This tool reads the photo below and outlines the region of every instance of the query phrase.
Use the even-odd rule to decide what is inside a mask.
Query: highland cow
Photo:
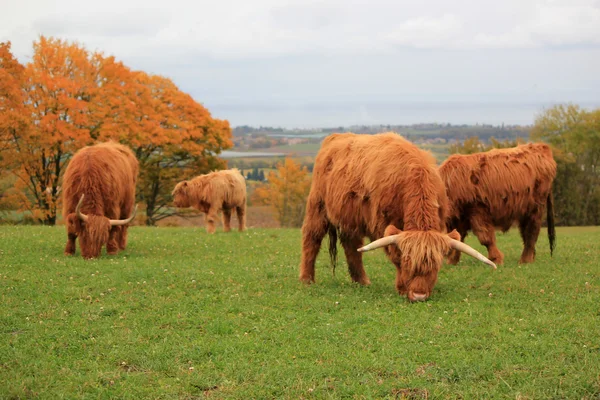
[[[447,196],[433,157],[398,135],[391,133],[372,135],[361,135],[345,133],[329,135],[323,142],[314,166],[312,186],[308,197],[305,217],[302,229],[302,256],[300,268],[300,280],[309,284],[315,280],[315,261],[324,237],[328,232],[330,240],[330,255],[335,263],[337,237],[343,246],[352,280],[364,285],[371,284],[363,267],[361,252],[383,247],[388,257],[396,267],[396,289],[402,295],[406,294],[410,301],[423,301],[430,297],[445,255],[453,248],[464,252],[494,267],[492,262],[462,242],[457,232],[445,233],[445,220],[447,205]],[[365,235],[373,242],[361,248]]]
[[[128,224],[134,219],[135,190],[138,172],[138,161],[129,148],[114,142],[108,142],[82,148],[74,155],[65,172],[63,179],[63,215],[65,219],[68,238],[64,254],[71,255],[75,253],[77,236],[79,240],[82,255],[85,259],[98,257],[105,243],[108,255],[126,249]]]
[[[245,227],[246,203],[246,186],[245,179],[237,169],[225,170],[198,176],[188,181],[179,182],[175,187],[172,193],[175,206],[179,208],[193,207],[204,213],[208,233],[214,233],[216,229],[215,224],[219,211],[222,211],[222,220],[225,232],[229,232],[231,228],[231,211],[236,210],[239,224],[239,231],[243,231]]]
[[[556,174],[557,166],[549,146],[545,144],[538,143],[522,145],[507,149],[496,149],[486,152],[467,155],[452,155],[438,168],[445,183],[450,204],[450,210],[447,219],[447,229],[457,229],[463,241],[469,230],[473,231],[479,242],[487,248],[489,258],[497,264],[502,264],[504,259],[503,254],[496,245],[495,229],[507,232],[514,224],[518,224],[524,247],[519,263],[529,263],[535,261],[535,247],[540,230],[545,208],[547,215],[547,226],[551,255],[555,246],[555,234],[553,210],[552,185]],[[453,264],[459,263],[460,253],[454,251],[449,257],[448,261]]]

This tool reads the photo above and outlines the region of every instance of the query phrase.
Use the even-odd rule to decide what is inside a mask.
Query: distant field
[[[343,255],[334,276],[323,251],[317,263],[317,284],[307,287],[297,281],[300,252],[300,229],[252,229],[244,233],[207,235],[202,228],[131,228],[129,249],[117,256],[107,256],[91,261],[62,256],[65,239],[64,227],[0,227],[0,336],[0,398],[239,399],[370,399],[483,399],[599,399],[600,391],[600,228],[558,228],[558,251],[550,258],[545,236],[538,242],[538,260],[534,265],[517,266],[521,245],[517,232],[499,236],[499,245],[506,255],[506,264],[494,271],[467,257],[457,266],[444,266],[431,300],[412,305],[394,291],[394,269],[381,250],[365,254],[366,269],[373,283],[369,288],[350,283]],[[481,250],[470,235],[469,243]]]
[[[301,143],[299,144],[273,147],[261,153],[261,156],[252,156],[244,157],[245,152],[231,152],[236,154],[234,157],[227,157],[230,159],[235,159],[236,161],[243,160],[248,163],[263,161],[271,162],[276,158],[284,158],[280,154],[290,155],[294,158],[313,157],[317,154],[321,146],[321,143]],[[432,152],[438,161],[443,161],[449,154],[449,144],[424,144],[418,146],[423,149]],[[270,152],[274,154],[272,157],[265,156]]]
[[[316,155],[321,146],[321,143],[300,143],[300,144],[272,147],[274,148],[269,149],[274,152],[290,154],[292,153],[298,155],[296,156]]]

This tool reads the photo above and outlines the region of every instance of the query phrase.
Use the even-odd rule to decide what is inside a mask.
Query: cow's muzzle
[[[428,298],[428,295],[424,293],[418,293],[410,292],[408,296],[408,298],[411,302],[424,301]]]

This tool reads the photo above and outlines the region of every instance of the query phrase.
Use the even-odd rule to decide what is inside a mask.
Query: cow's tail
[[[552,256],[554,250],[556,245],[555,240],[556,242],[556,236],[554,216],[554,212],[553,197],[552,192],[549,192],[547,199],[547,227],[551,256]]]
[[[328,225],[329,247],[329,251],[330,261],[333,268],[334,274],[337,263],[337,237],[338,239],[337,231],[335,226],[331,224]]]

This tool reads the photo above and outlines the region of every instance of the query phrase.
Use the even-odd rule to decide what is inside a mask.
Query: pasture
[[[424,303],[410,304],[394,290],[395,269],[380,250],[365,254],[364,260],[372,285],[364,288],[350,283],[342,250],[334,275],[323,246],[317,265],[317,284],[306,287],[297,281],[301,237],[299,229],[252,229],[242,233],[208,235],[202,228],[131,228],[127,252],[90,261],[62,255],[66,239],[64,227],[0,226],[0,398],[26,398],[223,399],[279,398],[329,399],[350,398],[431,399],[478,398],[523,399],[559,398],[600,399],[600,228],[559,228],[556,253],[551,259],[544,230],[540,236],[536,264],[516,265],[522,248],[517,230],[498,237],[499,246],[506,256],[506,263],[495,271],[464,255],[459,266],[444,266],[431,299]],[[482,251],[471,234],[466,242]]]

